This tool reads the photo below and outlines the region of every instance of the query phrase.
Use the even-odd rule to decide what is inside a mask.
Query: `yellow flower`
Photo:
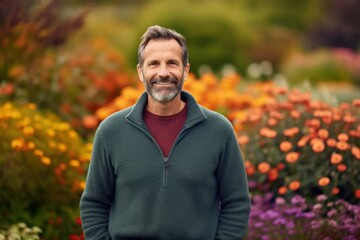
[[[61,143],[58,144],[58,148],[61,152],[65,152],[67,150],[67,146],[65,144]]]
[[[21,138],[17,138],[17,139],[12,140],[11,145],[12,148],[16,150],[19,150],[23,148],[25,144],[25,140]]]
[[[47,157],[43,157],[42,156],[41,161],[44,165],[50,165],[51,163],[51,159]]]
[[[49,137],[54,137],[55,135],[55,131],[52,129],[48,129],[46,132]]]
[[[15,78],[19,77],[20,76],[25,73],[25,68],[22,66],[12,66],[14,67],[10,68],[9,73],[8,73],[10,77]]]
[[[79,185],[80,187],[80,189],[84,190],[86,185],[86,182],[85,181],[81,181]]]
[[[34,149],[35,147],[35,143],[31,141],[32,142],[28,142],[27,144],[27,148],[30,149]]]
[[[34,133],[34,128],[30,126],[27,126],[23,128],[22,131],[24,135],[29,136],[33,135]]]
[[[79,167],[80,165],[80,164],[79,160],[75,159],[71,159],[73,160],[70,160],[69,165],[72,167]]]
[[[35,155],[39,157],[43,157],[44,155],[43,151],[39,149],[35,149],[34,152]]]

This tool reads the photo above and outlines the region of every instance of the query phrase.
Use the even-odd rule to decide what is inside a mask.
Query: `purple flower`
[[[285,204],[285,199],[281,197],[277,197],[275,201],[275,202],[277,205],[281,205]]]
[[[276,225],[285,225],[287,222],[287,220],[283,218],[279,218],[275,220],[274,223]]]
[[[294,196],[291,200],[291,203],[294,204],[304,205],[306,202],[306,200],[302,197],[298,195]]]
[[[337,210],[335,209],[331,209],[327,214],[328,217],[330,218],[336,215],[337,214]]]
[[[317,201],[322,202],[326,200],[327,200],[327,196],[323,194],[322,194],[318,196],[317,197]]]
[[[270,240],[270,237],[266,235],[263,235],[261,238],[261,240]]]
[[[294,228],[295,226],[293,222],[294,221],[289,221],[286,225],[287,228],[290,229]]]

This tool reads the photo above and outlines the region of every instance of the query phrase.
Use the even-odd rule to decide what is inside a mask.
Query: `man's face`
[[[145,48],[143,55],[144,59],[143,66],[137,66],[138,73],[141,80],[144,84],[145,88],[148,93],[155,101],[162,102],[168,102],[174,99],[180,92],[182,88],[184,80],[187,76],[189,69],[189,65],[184,67],[182,63],[181,47],[176,40],[170,39],[172,40],[151,40]]]

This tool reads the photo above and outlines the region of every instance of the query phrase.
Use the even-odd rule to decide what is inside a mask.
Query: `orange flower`
[[[321,123],[319,119],[311,119],[307,121],[307,125],[314,128],[319,128],[321,125]]]
[[[350,114],[346,114],[343,118],[343,121],[347,123],[352,123],[356,122],[356,117]]]
[[[44,165],[50,165],[51,163],[51,159],[47,157],[43,157],[42,156],[41,161]]]
[[[312,150],[317,153],[323,152],[325,148],[325,146],[324,142],[320,141],[314,141],[312,145]]]
[[[289,152],[287,151],[291,150],[292,146],[292,143],[288,141],[283,141],[280,145],[280,150],[284,152]]]
[[[268,180],[271,181],[275,181],[278,177],[278,170],[275,168],[273,168],[269,170],[268,175]]]
[[[327,139],[326,144],[328,147],[335,147],[337,143],[338,142],[334,139],[332,138],[328,138],[330,139]]]
[[[278,194],[282,195],[286,194],[286,193],[288,189],[286,186],[281,186],[278,190]],[[360,192],[359,193],[360,195]]]
[[[256,171],[255,167],[251,164],[251,165],[246,166],[246,172],[248,176],[254,175]]]
[[[290,113],[290,116],[294,119],[299,119],[301,117],[301,113],[300,112],[296,110],[292,110]]]
[[[339,143],[338,141],[336,145],[337,149],[338,149],[342,151],[346,150],[350,147],[348,143],[344,141],[339,141]]]
[[[360,107],[360,99],[353,99],[352,101],[352,105],[356,107]]]
[[[341,141],[347,142],[349,140],[349,136],[345,133],[340,133],[338,136],[338,140]]]
[[[285,164],[284,163],[280,163],[275,167],[279,170],[283,170],[285,168]]]
[[[355,196],[356,198],[360,198],[360,189],[356,189],[355,192]]]
[[[300,181],[299,180],[295,180],[289,183],[289,189],[293,191],[295,191],[299,189],[301,185]]]
[[[263,162],[259,163],[258,167],[258,171],[261,173],[267,173],[270,169],[271,168],[269,163],[267,162]]]
[[[322,187],[327,186],[330,182],[330,178],[327,177],[323,177],[318,180],[318,185]]]
[[[287,153],[285,158],[288,163],[293,163],[297,161],[299,159],[300,153],[296,152],[290,152],[288,153]]]
[[[82,120],[82,123],[85,128],[89,129],[93,129],[98,126],[99,122],[99,120],[97,116],[93,115],[85,115]]]
[[[337,195],[340,191],[341,190],[337,187],[333,187],[335,188],[332,188],[332,193],[333,195]]]
[[[360,148],[359,148],[355,146],[354,145],[351,149],[351,152],[353,155],[354,156],[359,160],[360,160]]]
[[[329,136],[329,131],[326,129],[320,129],[317,134],[318,134],[318,136],[322,139],[327,139]]]
[[[300,147],[304,147],[307,143],[309,139],[309,137],[308,136],[304,136],[298,141],[297,146]]]
[[[292,127],[294,128],[285,129],[284,132],[284,136],[288,137],[292,137],[296,135],[300,131],[298,127]]]
[[[242,135],[237,138],[239,139],[237,139],[239,144],[241,145],[245,145],[249,143],[249,137],[246,135]]]
[[[344,164],[342,163],[337,166],[337,170],[340,172],[345,172],[347,168],[348,167]]]
[[[331,159],[330,160],[331,164],[339,164],[343,159],[342,155],[337,153],[332,153]]]
[[[277,136],[277,132],[276,131],[266,127],[264,127],[260,129],[260,135],[268,138],[273,138]]]
[[[274,118],[269,118],[267,122],[268,125],[271,126],[276,126],[278,122],[278,120]]]

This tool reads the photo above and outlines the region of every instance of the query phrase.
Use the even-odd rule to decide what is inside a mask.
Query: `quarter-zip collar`
[[[187,103],[187,115],[184,127],[187,128],[191,127],[207,118],[206,115],[203,110],[197,103],[195,99],[192,95],[185,91],[181,91],[181,99]],[[129,113],[126,117],[127,120],[140,127],[144,129],[145,125],[143,118],[143,114],[144,108],[145,108],[147,103],[148,95],[145,91],[140,97]]]

